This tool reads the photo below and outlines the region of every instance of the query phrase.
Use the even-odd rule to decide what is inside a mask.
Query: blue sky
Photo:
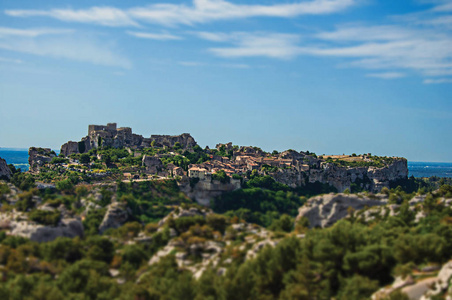
[[[366,153],[403,156],[413,161],[452,161],[452,0],[259,0],[129,1],[5,0],[0,3],[0,147],[46,146],[58,149],[66,140],[77,140],[86,135],[88,124],[117,123],[143,135],[191,133],[201,146],[231,141],[235,144],[259,146],[268,151],[290,149],[314,151],[319,154]]]

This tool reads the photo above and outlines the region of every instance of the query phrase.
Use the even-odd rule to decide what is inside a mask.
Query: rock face
[[[161,135],[153,135],[149,138],[144,138],[143,136],[132,133],[132,129],[129,127],[123,127],[117,128],[117,123],[109,123],[106,125],[89,125],[87,137],[82,138],[80,142],[69,141],[61,147],[61,152],[65,157],[75,153],[85,153],[91,149],[100,147],[101,146],[108,146],[116,148],[123,147],[139,148],[150,147],[151,143],[154,142],[154,146],[159,147],[167,146],[172,148],[177,141],[184,148],[191,148],[195,146],[196,142],[190,134],[186,133],[177,136]]]
[[[388,187],[391,181],[407,178],[408,174],[407,159],[397,158],[392,163],[387,166],[382,168],[372,167],[358,167],[354,168],[344,167],[339,167],[332,163],[321,163],[319,169],[310,169],[309,174],[309,182],[313,183],[317,181],[323,183],[327,183],[335,187],[340,192],[350,188],[353,183],[358,183],[362,185],[362,187],[371,192],[379,192],[384,187]]]
[[[153,156],[144,155],[142,160],[142,164],[145,168],[146,166],[146,173],[155,174],[159,172],[162,169],[163,165],[161,160],[160,159],[160,158]]]
[[[73,238],[77,236],[83,237],[84,233],[82,222],[80,220],[72,218],[62,218],[57,226],[46,226],[29,221],[28,219],[19,213],[5,213],[0,215],[0,219],[3,228],[9,228],[9,235],[21,236],[37,242],[48,242],[60,237],[66,237]]]
[[[357,211],[366,207],[379,206],[387,204],[387,200],[379,199],[373,199],[365,197],[359,197],[358,195],[338,194],[327,194],[309,199],[307,203],[299,209],[299,213],[297,217],[297,220],[305,216],[309,221],[309,227],[327,227],[332,225],[339,220],[348,216],[349,212],[348,211],[350,207]]]
[[[192,187],[187,177],[184,177],[179,184],[180,189],[185,193],[188,197],[193,199],[200,204],[206,206],[210,206],[210,202],[213,198],[218,196],[226,192],[230,192],[238,189],[242,186],[240,180],[232,179],[231,178],[230,183],[222,183],[218,181],[214,180],[202,180],[198,182]]]
[[[438,266],[433,266],[425,268],[420,272],[427,272],[422,279],[416,282],[410,275],[405,278],[397,277],[393,284],[380,289],[371,296],[371,300],[387,299],[389,294],[398,289],[403,293],[407,295],[409,299],[424,300],[428,300],[434,298],[435,296],[439,299],[444,299],[444,294],[449,289],[450,291],[449,282],[452,276],[452,261],[450,261],[443,265],[437,276],[424,278],[426,274],[428,277],[428,272],[435,271]],[[450,297],[446,297],[445,299],[450,299]]]
[[[445,290],[446,292],[449,287],[449,280],[451,279],[452,275],[452,261],[450,261],[444,265],[443,266],[434,280],[434,284],[429,286],[434,288],[428,291],[421,298],[421,300],[426,300],[430,299],[434,296],[444,292]]]
[[[128,220],[130,214],[126,205],[126,204],[121,203],[117,202],[113,202],[115,203],[110,204],[101,224],[99,227],[99,232],[102,233],[106,230],[110,228],[118,228]]]
[[[150,140],[155,142],[155,146],[157,146],[164,147],[162,146],[174,147],[175,143],[179,143],[180,144],[182,148],[191,148],[197,145],[196,141],[194,139],[191,135],[187,133],[183,133],[183,134],[175,136],[163,135],[151,135]]]
[[[0,159],[0,179],[3,178],[10,179],[11,175],[12,175],[11,171],[8,166],[5,160],[1,158]]]
[[[28,152],[29,156],[29,160],[30,170],[32,172],[38,172],[40,167],[45,164],[50,162],[56,155],[54,151],[53,151],[49,148],[41,148],[31,147]]]

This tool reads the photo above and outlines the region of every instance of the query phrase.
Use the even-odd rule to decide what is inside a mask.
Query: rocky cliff
[[[28,169],[32,172],[36,172],[40,170],[38,169],[45,164],[50,162],[56,155],[54,151],[53,151],[49,148],[41,148],[31,147],[28,152],[29,156],[29,161],[30,169]]]
[[[46,242],[51,241],[59,237],[66,237],[73,238],[77,236],[83,237],[84,233],[82,222],[79,219],[67,217],[63,217],[59,222],[57,226],[46,226],[30,221],[24,214],[16,212],[11,212],[9,213],[0,213],[0,222],[2,229],[7,229],[7,234],[15,236],[21,236],[37,242]]]
[[[387,204],[387,200],[381,195],[373,199],[360,195],[350,194],[329,194],[310,198],[306,204],[299,209],[299,213],[296,220],[298,220],[303,217],[308,219],[310,227],[327,227],[332,225],[339,220],[348,216],[350,212],[350,208],[356,211],[368,207],[379,206]]]
[[[210,202],[213,198],[221,195],[222,193],[229,192],[239,189],[241,186],[240,180],[231,179],[229,183],[222,183],[218,181],[214,180],[201,180],[195,184],[191,185],[188,177],[184,177],[179,184],[180,190],[186,194],[189,198],[193,199],[200,204],[206,206],[210,206]]]
[[[5,160],[1,158],[0,159],[0,179],[3,178],[9,179],[12,176],[11,171],[8,166]]]
[[[303,162],[296,159],[293,160],[301,167],[297,167],[286,169],[281,169],[270,175],[277,181],[283,183],[292,187],[301,186],[307,182],[311,183],[320,182],[335,187],[339,193],[351,188],[353,184],[365,190],[372,192],[379,192],[384,187],[389,187],[391,182],[407,178],[408,174],[407,160],[402,158],[394,158],[392,162],[383,167],[368,166],[364,167],[355,167],[339,166],[333,163],[324,162],[311,158],[313,162],[309,162],[308,169],[302,169],[301,164]]]
[[[153,145],[156,147],[163,147],[165,146],[172,147],[178,142],[182,148],[191,148],[195,146],[196,142],[190,134],[186,133],[174,136],[164,135],[153,135],[149,138],[145,138],[141,135],[133,134],[131,127],[123,127],[117,128],[116,123],[110,123],[106,125],[89,125],[88,134],[87,136],[82,138],[79,142],[70,141],[62,145],[61,152],[65,157],[75,153],[86,153],[91,149],[103,146],[108,146],[116,148],[124,147],[139,148],[149,147]]]

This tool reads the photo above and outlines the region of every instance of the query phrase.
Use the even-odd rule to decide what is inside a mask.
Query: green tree
[[[84,164],[88,164],[91,160],[91,158],[89,154],[85,153],[83,154],[81,154],[80,157],[80,163]]]

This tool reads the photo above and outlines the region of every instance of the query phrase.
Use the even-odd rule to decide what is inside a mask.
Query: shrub
[[[38,210],[34,210],[30,212],[29,216],[31,220],[44,225],[52,226],[56,226],[58,224],[61,215],[59,210],[50,211]]]

